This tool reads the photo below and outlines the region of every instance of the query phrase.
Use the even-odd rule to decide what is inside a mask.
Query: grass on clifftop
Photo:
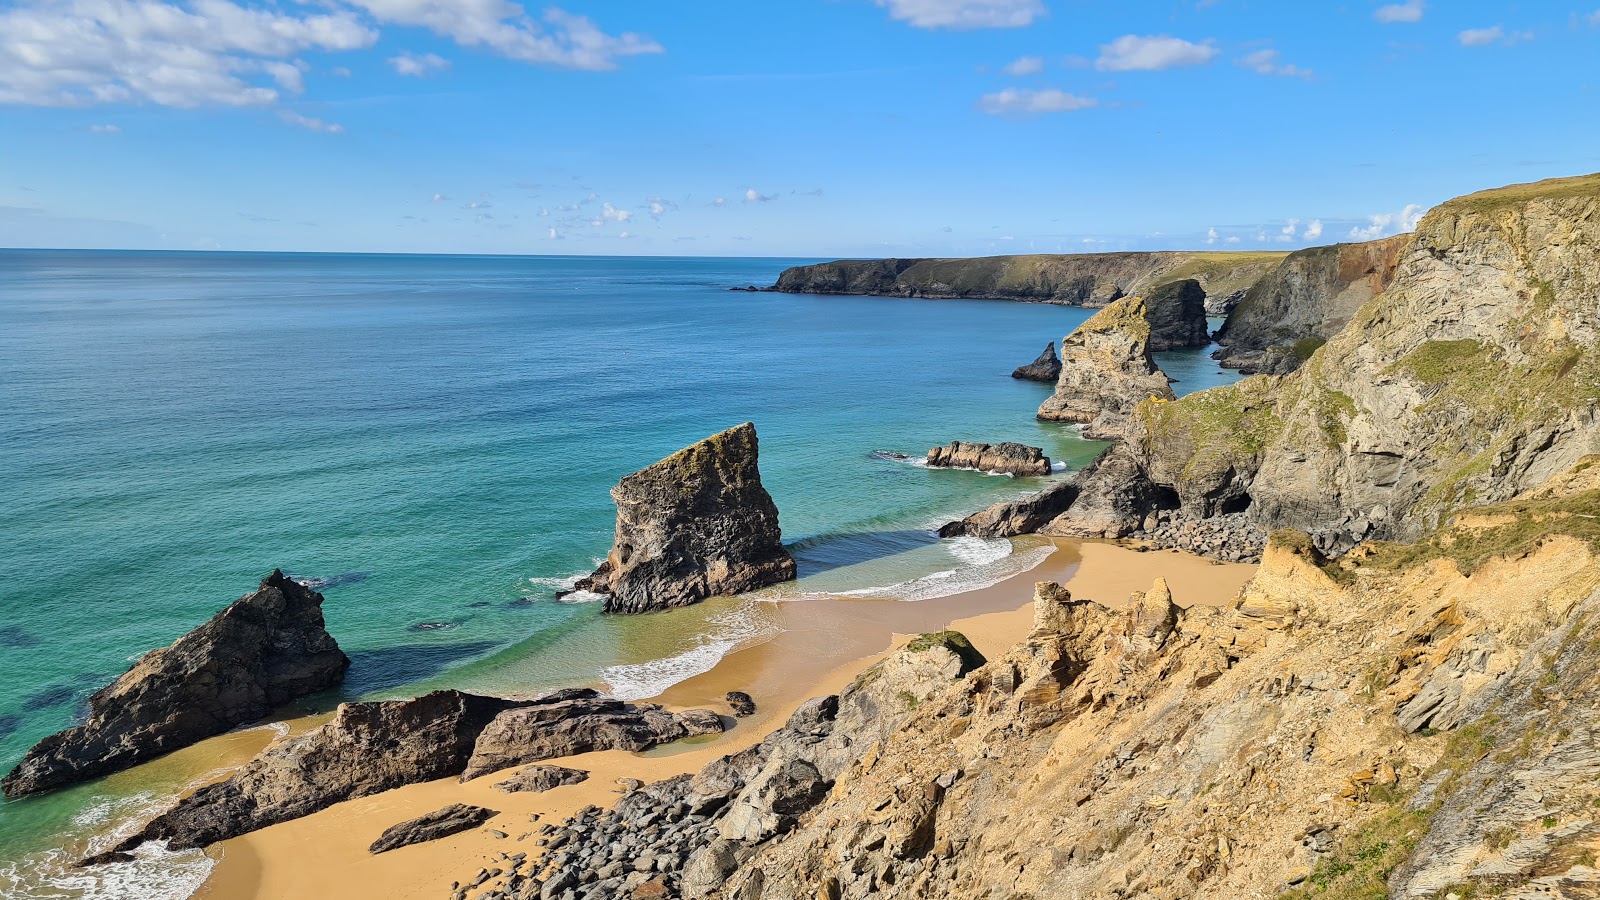
[[[1176,401],[1146,400],[1134,409],[1143,427],[1146,457],[1155,451],[1154,443],[1164,443],[1176,437],[1187,437],[1195,452],[1183,473],[1188,476],[1213,462],[1216,455],[1251,455],[1261,452],[1282,428],[1283,423],[1273,410],[1273,378],[1257,375],[1231,385],[1199,391]]]
[[[1600,199],[1600,173],[1587,175],[1544,180],[1537,182],[1513,185],[1474,193],[1448,201],[1439,207],[1440,211],[1475,213],[1488,213],[1510,206],[1537,200],[1552,200],[1586,198]]]
[[[1411,545],[1373,543],[1373,553],[1362,566],[1394,570],[1404,569],[1436,559],[1451,559],[1463,575],[1469,575],[1491,560],[1498,558],[1516,559],[1530,554],[1551,537],[1561,535],[1583,541],[1600,554],[1600,489],[1593,489],[1567,496],[1550,496],[1516,500],[1459,510],[1459,514],[1495,521],[1509,517],[1502,525],[1459,525],[1441,529]]]

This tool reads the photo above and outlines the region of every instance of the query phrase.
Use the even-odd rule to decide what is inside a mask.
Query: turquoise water
[[[715,431],[753,419],[762,440],[761,468],[803,578],[767,598],[878,588],[913,596],[951,592],[1024,566],[1005,542],[937,542],[929,527],[1045,482],[921,468],[873,455],[883,449],[917,456],[951,439],[1024,441],[1076,469],[1100,449],[1068,428],[1037,423],[1031,413],[1050,389],[1006,377],[1088,316],[1088,310],[1020,303],[801,296],[727,291],[729,285],[767,284],[796,260],[469,257],[0,251],[0,672],[0,765],[8,769],[32,742],[75,721],[88,694],[147,650],[170,643],[276,568],[325,580],[327,624],[354,662],[341,697],[407,693],[435,683],[511,693],[602,680],[623,696],[648,696],[766,629],[755,606],[673,618],[671,628],[601,618],[597,603],[557,603],[552,596],[608,550],[614,511],[607,492],[619,477]],[[26,861],[66,828],[101,828],[113,795],[94,786],[0,806],[0,861]],[[1231,379],[1196,351],[1164,356],[1185,391]]]

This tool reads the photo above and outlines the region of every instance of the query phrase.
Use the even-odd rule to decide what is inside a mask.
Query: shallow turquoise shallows
[[[730,285],[769,284],[791,260],[0,251],[0,766],[8,769],[32,742],[75,721],[89,692],[123,672],[140,653],[168,643],[249,589],[272,568],[323,581],[329,627],[354,661],[342,697],[400,694],[438,685],[527,693],[566,683],[606,683],[621,696],[648,696],[761,634],[761,617],[727,612],[661,630],[602,621],[597,604],[556,602],[553,595],[608,550],[614,511],[607,491],[620,477],[716,431],[752,419],[761,435],[761,470],[804,578],[771,597],[886,588],[910,597],[947,593],[1010,572],[1009,542],[936,541],[931,526],[1046,482],[919,468],[914,459],[950,439],[1029,442],[1076,469],[1101,447],[1031,415],[1050,388],[1007,377],[1088,316],[1089,310],[1019,303],[804,296],[728,291]],[[0,887],[21,892],[19,877],[68,831],[102,828],[125,800],[93,785],[0,807]],[[1195,351],[1163,357],[1186,391],[1232,379]],[[69,893],[106,891],[79,883]]]

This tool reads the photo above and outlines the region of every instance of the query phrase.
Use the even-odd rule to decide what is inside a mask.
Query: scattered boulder
[[[1040,420],[1083,424],[1085,438],[1111,440],[1121,438],[1129,415],[1136,404],[1148,399],[1175,400],[1165,375],[1150,356],[1151,325],[1147,318],[1145,301],[1134,296],[1117,300],[1082,324],[1062,342],[1063,368],[1054,394],[1041,405],[1037,415]]]
[[[435,840],[475,828],[497,815],[497,811],[470,805],[457,803],[390,827],[368,847],[370,853],[377,854],[419,843]]]
[[[1145,296],[1146,317],[1150,324],[1149,350],[1157,351],[1206,346],[1210,341],[1206,307],[1206,292],[1196,279],[1183,279],[1161,285],[1148,291]]]
[[[1037,359],[1026,365],[1016,368],[1010,376],[1014,379],[1053,383],[1058,379],[1061,368],[1061,361],[1056,352],[1055,342],[1051,341]]]
[[[993,444],[956,441],[947,446],[931,448],[928,455],[928,466],[936,468],[959,468],[1015,476],[1042,476],[1050,473],[1050,461],[1040,448],[1009,442]]]
[[[88,721],[39,741],[0,785],[11,798],[43,792],[128,768],[263,717],[290,700],[339,685],[350,662],[325,627],[321,595],[274,570],[260,586],[166,648],[146,653],[128,672],[90,697]]]
[[[558,787],[581,783],[589,778],[590,773],[583,770],[554,765],[532,765],[521,770],[511,778],[493,785],[496,789],[506,793],[521,792],[537,793],[551,790]]]
[[[741,691],[729,691],[726,695],[726,699],[736,717],[742,718],[754,715],[756,711],[756,705],[749,694]]]
[[[777,508],[759,480],[757,430],[749,422],[708,438],[623,479],[611,492],[618,508],[614,545],[603,565],[576,587],[605,595],[605,613],[639,613],[691,605],[709,596],[740,593],[796,578],[796,563],[782,544]]]
[[[689,710],[676,715],[655,704],[632,704],[600,696],[592,691],[576,691],[555,703],[542,702],[509,708],[495,716],[478,737],[460,779],[464,781],[513,766],[592,751],[615,749],[638,751],[689,736],[721,733],[725,729],[721,717],[709,710]]]

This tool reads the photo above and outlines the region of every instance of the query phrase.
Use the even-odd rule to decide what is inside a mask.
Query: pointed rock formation
[[[14,797],[46,791],[125,769],[263,717],[290,700],[340,684],[349,661],[324,626],[321,595],[275,571],[253,591],[171,645],[144,655],[128,672],[90,697],[88,721],[41,740],[1,783],[6,795]]]
[[[959,468],[1015,476],[1041,476],[1050,474],[1050,461],[1043,453],[1042,449],[1011,442],[1004,442],[994,445],[956,441],[947,446],[933,448],[929,451],[927,466],[937,468]]]
[[[618,507],[614,544],[605,562],[577,587],[606,595],[606,613],[641,613],[690,605],[710,596],[741,593],[796,578],[796,564],[782,544],[777,508],[761,483],[758,467],[758,440],[754,425],[748,422],[708,438],[623,479],[611,493]]]
[[[1016,368],[1010,376],[1014,379],[1053,383],[1058,379],[1061,368],[1061,362],[1056,352],[1055,342],[1051,341],[1037,359],[1026,365]]]
[[[1171,400],[1175,397],[1164,374],[1150,356],[1151,325],[1147,318],[1145,301],[1134,296],[1116,301],[1087,320],[1062,342],[1062,369],[1055,394],[1041,405],[1037,415],[1041,420],[1084,424],[1084,435],[1095,440],[1120,438],[1132,407],[1147,399]]]

